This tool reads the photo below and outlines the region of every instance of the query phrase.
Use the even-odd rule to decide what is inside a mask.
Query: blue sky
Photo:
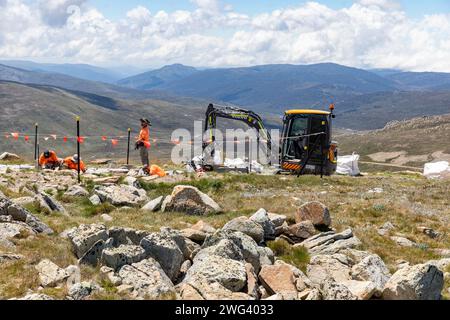
[[[301,0],[61,0],[0,0],[0,59],[17,59],[64,63],[86,63],[107,66],[131,65],[148,68],[156,68],[168,64],[179,63],[200,67],[231,67],[281,63],[304,64],[331,62],[362,68],[386,68],[416,71],[435,71],[450,72],[450,0],[320,0],[308,2]],[[232,11],[224,5],[231,5]],[[340,11],[343,7],[351,10]],[[359,5],[351,6],[357,1]]]
[[[89,2],[96,7],[109,18],[115,20],[122,18],[128,10],[140,5],[146,7],[153,12],[161,10],[169,11],[182,10],[192,10],[196,6],[188,0],[132,0],[122,1],[100,0],[90,0]],[[307,1],[291,0],[227,0],[223,3],[231,4],[236,11],[249,14],[251,15],[283,8],[302,5]],[[443,13],[450,13],[450,0],[399,0],[398,2],[411,18],[421,18],[424,14]],[[322,3],[334,9],[337,9],[350,6],[355,1],[351,0],[317,0],[316,2]]]

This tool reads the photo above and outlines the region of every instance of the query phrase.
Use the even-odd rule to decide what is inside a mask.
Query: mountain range
[[[0,80],[33,85],[41,85],[71,91],[96,105],[112,106],[118,99],[138,104],[144,100],[156,100],[184,107],[186,113],[190,113],[189,109],[194,106],[204,110],[209,102],[238,105],[261,114],[266,119],[270,119],[271,125],[279,125],[284,110],[295,108],[309,108],[326,109],[332,101],[336,106],[336,126],[360,130],[379,129],[391,120],[402,120],[425,115],[437,115],[450,112],[450,73],[418,72],[405,72],[387,69],[366,70],[329,63],[309,65],[268,65],[238,68],[199,69],[179,64],[172,65],[119,79],[117,71],[85,65],[56,65],[14,61],[4,61],[0,65]]]
[[[123,67],[105,68],[84,64],[60,64],[38,63],[30,61],[18,60],[0,60],[0,64],[6,65],[12,67],[18,68],[29,71],[33,71],[51,73],[58,73],[86,80],[96,81],[108,83],[114,83],[124,78],[137,74],[142,73],[143,69],[127,66]]]
[[[132,128],[132,147],[134,147],[134,139],[139,129],[139,118],[144,117],[150,118],[152,122],[151,138],[159,140],[152,147],[152,157],[168,159],[167,150],[174,145],[170,144],[172,131],[181,127],[192,130],[194,121],[202,119],[204,112],[203,108],[185,101],[181,104],[154,99],[138,100],[140,101],[116,99],[84,92],[76,91],[43,85],[28,84],[6,81],[0,81],[0,150],[18,153],[24,158],[29,159],[33,157],[34,147],[32,143],[34,135],[34,124],[39,123],[41,149],[52,149],[63,155],[69,155],[76,152],[76,141],[74,137],[76,133],[76,117],[80,116],[81,136],[86,137],[83,146],[83,156],[122,158],[126,158],[126,138],[128,128]],[[113,147],[111,142],[112,138],[121,140],[117,146]],[[20,133],[20,139],[15,141],[10,133]],[[66,142],[62,141],[64,136],[72,137]],[[51,135],[57,135],[57,140],[52,139]],[[31,139],[27,143],[25,140],[26,135]],[[132,152],[132,156],[137,158],[137,153]],[[102,136],[108,137],[104,142]]]

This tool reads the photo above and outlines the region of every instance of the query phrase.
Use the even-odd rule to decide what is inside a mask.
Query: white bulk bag
[[[357,176],[361,173],[358,166],[358,162],[360,158],[360,155],[354,153],[351,155],[343,156],[339,156],[337,162],[337,168],[336,172],[337,174],[353,176]]]
[[[449,162],[445,161],[439,161],[441,162],[427,163],[425,164],[424,169],[424,176],[428,178],[440,178],[445,176],[450,175],[450,169]]]

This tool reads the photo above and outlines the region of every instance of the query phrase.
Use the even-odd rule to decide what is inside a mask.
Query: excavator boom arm
[[[206,112],[205,128],[205,132],[210,131],[210,141],[203,143],[203,149],[206,149],[206,147],[215,141],[215,138],[213,130],[217,128],[217,117],[222,118],[234,120],[243,122],[252,128],[256,129],[259,138],[264,139],[267,143],[267,151],[269,156],[271,151],[272,146],[270,133],[268,131],[265,127],[261,118],[259,115],[252,111],[230,106],[223,106],[210,104]]]

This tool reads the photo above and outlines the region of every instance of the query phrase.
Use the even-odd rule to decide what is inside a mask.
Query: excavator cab
[[[337,143],[332,141],[332,121],[335,117],[334,112],[334,105],[330,105],[330,111],[312,110],[290,110],[285,112],[283,123],[283,128],[280,146],[280,165],[283,172],[294,173],[300,175],[307,173],[311,174],[330,175],[335,173],[337,166],[337,155],[338,157]]]

